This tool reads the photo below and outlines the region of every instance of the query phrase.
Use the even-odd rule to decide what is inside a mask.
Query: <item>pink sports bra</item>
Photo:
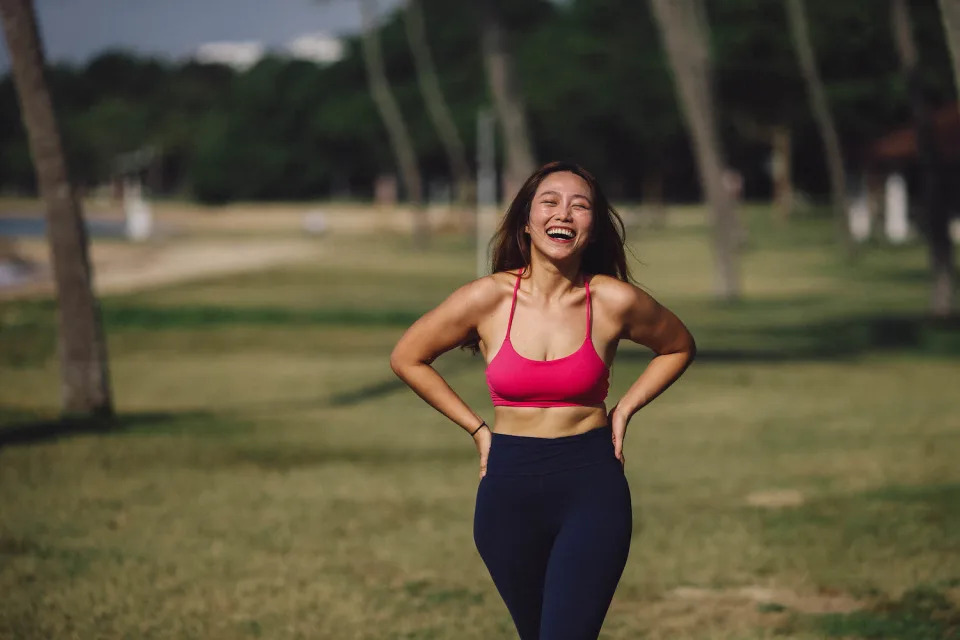
[[[494,406],[538,407],[589,406],[604,404],[609,385],[609,369],[597,352],[592,342],[591,321],[591,301],[589,283],[585,280],[587,319],[585,340],[577,351],[565,357],[544,361],[528,359],[517,353],[512,344],[510,334],[517,301],[517,294],[521,279],[522,270],[514,287],[510,314],[506,333],[502,346],[486,368],[486,380]]]

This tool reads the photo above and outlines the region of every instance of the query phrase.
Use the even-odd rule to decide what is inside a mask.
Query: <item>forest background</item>
[[[393,172],[394,163],[383,124],[368,90],[359,37],[347,38],[343,59],[326,66],[273,53],[243,72],[222,65],[144,57],[120,50],[105,52],[83,65],[54,64],[48,74],[74,182],[86,190],[109,181],[122,154],[148,147],[158,154],[146,183],[154,197],[194,198],[211,204],[236,200],[369,199],[378,176]],[[573,0],[564,3],[522,0],[503,4],[503,18],[510,33],[537,159],[574,159],[597,174],[615,199],[699,200],[696,167],[676,100],[666,57],[649,4],[621,0]],[[771,139],[775,130],[788,135],[796,187],[815,197],[829,192],[820,139],[810,111],[782,3],[730,0],[708,3],[718,121],[728,161],[744,178],[744,195],[751,200],[771,197]],[[806,3],[813,44],[853,181],[868,160],[872,142],[910,122],[909,100],[892,37],[888,4],[810,0]],[[489,102],[474,14],[457,3],[423,0],[426,33],[444,95],[470,158],[476,153],[476,113]],[[442,147],[423,102],[400,10],[384,16],[380,33],[389,81],[410,131],[429,200],[444,199],[450,174]],[[935,0],[910,2],[924,89],[930,104],[941,107],[954,101],[949,56]],[[32,194],[35,179],[9,73],[0,82],[0,189],[9,194]]]

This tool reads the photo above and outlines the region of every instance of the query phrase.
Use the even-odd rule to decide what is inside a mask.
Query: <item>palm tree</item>
[[[414,146],[401,112],[390,88],[385,69],[376,22],[376,0],[359,0],[360,11],[362,23],[362,52],[371,94],[386,129],[391,147],[414,217],[414,241],[416,246],[423,248],[429,241],[429,226],[426,212],[423,206],[421,175]]]
[[[59,354],[61,369],[61,407],[67,415],[107,417],[113,414],[106,345],[101,324],[98,302],[92,291],[92,272],[88,256],[87,240],[80,203],[71,187],[58,125],[45,78],[43,48],[31,0],[0,0],[0,14],[9,51],[15,87],[35,169],[40,193],[46,207],[47,237],[53,262],[58,304]]]
[[[823,142],[824,158],[828,171],[831,190],[831,198],[838,238],[848,258],[852,258],[854,254],[854,246],[846,217],[848,206],[846,194],[846,176],[843,157],[838,135],[828,104],[825,90],[818,70],[809,32],[808,24],[802,0],[786,0],[787,13],[794,47],[806,86],[811,108]]]
[[[923,230],[928,246],[933,282],[931,297],[931,309],[934,315],[941,317],[949,315],[952,309],[955,283],[953,245],[949,230],[949,218],[944,191],[945,184],[941,159],[934,138],[934,130],[929,107],[924,98],[917,47],[914,38],[909,8],[905,0],[891,0],[891,25],[902,72],[905,77],[916,134],[918,155],[921,169],[923,212]]]
[[[715,266],[715,293],[723,300],[738,299],[740,292],[738,256],[739,235],[735,199],[724,184],[725,162],[716,122],[716,110],[711,81],[711,66],[708,43],[709,32],[704,8],[700,0],[651,0],[653,10],[665,47],[687,128],[692,137],[699,175],[712,217],[712,235]]]
[[[494,101],[494,107],[502,129],[505,152],[505,199],[510,200],[522,184],[535,169],[535,157],[528,127],[526,110],[518,77],[514,68],[513,57],[497,4],[497,0],[478,0],[480,13],[481,46],[487,78]]]
[[[958,98],[958,109],[960,109],[960,0],[940,0],[941,16],[944,28],[947,43],[950,50],[955,82],[955,88]]]
[[[467,153],[441,89],[426,36],[421,0],[408,0],[406,10],[406,30],[416,69],[418,81],[427,110],[444,148],[452,178],[456,185],[457,202],[462,206],[470,204],[474,197],[475,188],[467,160]]]

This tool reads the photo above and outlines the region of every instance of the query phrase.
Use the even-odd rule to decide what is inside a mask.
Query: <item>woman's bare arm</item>
[[[623,445],[628,421],[639,409],[648,404],[670,386],[684,371],[695,358],[696,348],[693,337],[681,321],[669,310],[644,291],[628,283],[611,280],[604,291],[621,329],[619,337],[650,347],[656,355],[611,411],[609,415],[615,456],[624,464]]]
[[[648,404],[679,378],[695,357],[696,349],[694,338],[678,317],[640,288],[624,283],[630,291],[621,293],[624,303],[621,308],[623,328],[622,337],[650,348],[656,355],[644,371],[631,386],[618,403],[617,410],[623,413],[627,420],[642,407]]]
[[[396,345],[391,355],[390,364],[394,372],[430,405],[468,432],[475,430],[482,419],[461,399],[431,365],[437,357],[461,344],[470,336],[476,333],[478,323],[482,317],[493,312],[500,300],[499,287],[492,277],[487,277],[472,282],[458,289],[439,305],[421,317],[405,332]]]

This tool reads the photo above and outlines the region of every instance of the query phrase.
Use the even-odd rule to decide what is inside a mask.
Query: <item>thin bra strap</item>
[[[511,328],[517,301],[517,295],[522,275],[525,270],[525,268],[518,273],[513,292],[511,307],[505,339],[506,340],[510,339]]]
[[[588,340],[592,338],[591,306],[591,298],[589,284],[589,276],[585,276],[584,283],[585,287],[587,315],[586,322],[586,337]]]

